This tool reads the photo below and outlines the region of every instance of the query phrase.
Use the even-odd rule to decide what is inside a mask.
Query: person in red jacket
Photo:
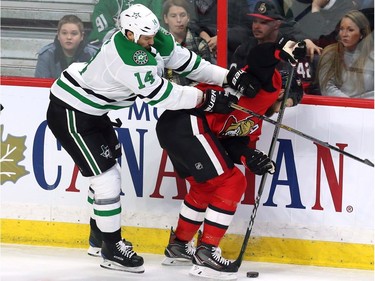
[[[171,111],[167,110],[160,117],[156,126],[156,130],[159,142],[162,148],[166,150],[173,165],[179,176],[186,179],[190,184],[190,188],[182,204],[176,230],[171,229],[169,243],[165,250],[165,259],[162,264],[172,265],[189,262],[193,264],[190,274],[202,277],[214,278],[216,280],[235,277],[239,268],[236,264],[222,257],[219,246],[220,241],[226,232],[236,211],[237,205],[243,196],[247,183],[244,175],[235,164],[242,164],[255,174],[275,173],[275,164],[266,154],[249,146],[249,142],[259,136],[261,128],[261,120],[246,113],[235,110],[228,114],[217,114],[205,113],[200,110],[187,110]],[[253,48],[249,53],[246,69],[231,69],[228,81],[232,88],[237,89],[236,96],[240,96],[238,104],[254,111],[261,115],[266,114],[270,115],[277,110],[281,101],[283,80],[279,71],[275,69],[280,57],[280,53],[276,43],[264,43]],[[198,242],[197,248],[193,247],[190,242],[203,223],[203,230],[202,235]],[[299,103],[303,93],[301,84],[299,84],[298,93],[291,96],[293,104]],[[208,86],[200,84],[195,87],[203,89]],[[290,56],[295,64],[295,57]],[[300,47],[305,50],[305,46]]]

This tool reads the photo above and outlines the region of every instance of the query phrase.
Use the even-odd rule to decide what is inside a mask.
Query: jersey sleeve
[[[203,92],[194,87],[183,86],[173,83],[157,74],[157,68],[156,64],[151,64],[146,66],[141,66],[125,67],[121,72],[121,79],[126,79],[127,86],[140,98],[145,102],[152,106],[173,110],[186,109],[194,108],[197,104],[198,98]]]
[[[194,81],[199,82],[222,86],[228,70],[213,64],[203,59],[195,53],[176,43],[172,35],[164,29],[161,29],[156,36],[154,46],[163,58],[166,68],[172,69],[177,73]]]

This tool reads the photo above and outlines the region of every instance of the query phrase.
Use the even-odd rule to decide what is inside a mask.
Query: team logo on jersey
[[[148,57],[146,52],[142,50],[139,50],[135,52],[133,56],[133,59],[136,64],[142,65],[147,64],[148,60]]]
[[[227,120],[219,134],[222,136],[245,136],[250,134],[256,130],[259,126],[258,124],[255,124],[253,120],[249,117],[246,118],[238,121],[236,117],[231,115]]]
[[[108,146],[102,145],[101,148],[102,149],[102,153],[100,155],[107,159],[112,158],[112,154]]]

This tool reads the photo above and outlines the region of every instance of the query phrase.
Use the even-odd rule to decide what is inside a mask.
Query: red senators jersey
[[[210,128],[219,138],[245,136],[249,136],[251,141],[256,141],[259,137],[261,133],[262,120],[249,114],[238,110],[235,110],[229,114],[206,113],[206,118]],[[268,92],[262,89],[258,93],[254,98],[241,97],[238,103],[241,106],[251,110],[259,114],[264,115],[268,108],[270,108],[276,101],[280,92],[282,83],[281,77],[279,72],[275,71],[272,80],[273,86],[276,90],[273,92]],[[210,84],[205,88],[213,88]],[[223,88],[215,87],[218,90],[223,90]],[[197,87],[203,90],[203,88],[198,85]]]

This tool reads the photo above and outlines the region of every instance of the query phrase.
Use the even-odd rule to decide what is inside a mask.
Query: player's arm
[[[207,89],[203,91],[195,87],[178,85],[164,78],[157,75],[157,66],[151,64],[146,66],[141,66],[135,67],[136,71],[125,74],[122,79],[127,83],[129,88],[140,98],[145,102],[153,106],[173,110],[197,108],[210,112],[223,113],[228,113],[234,110],[228,106],[230,102],[236,103],[238,99],[223,90]]]
[[[229,72],[227,78],[229,86],[238,91],[242,94],[248,97],[254,97],[260,89],[266,87],[271,84],[272,79],[276,66],[281,59],[292,64],[296,63],[298,59],[304,58],[306,54],[306,44],[303,42],[296,42],[288,40],[283,37],[276,43],[265,43],[257,45],[250,50],[247,57],[247,64],[244,68],[239,69],[232,67]]]
[[[166,68],[173,69],[175,72],[192,80],[198,82],[221,86],[225,83],[228,70],[219,66],[212,64],[193,52],[176,43],[172,36],[158,33],[157,38],[155,41],[155,47],[160,53],[164,60]],[[158,42],[158,40],[162,41],[163,45]]]

